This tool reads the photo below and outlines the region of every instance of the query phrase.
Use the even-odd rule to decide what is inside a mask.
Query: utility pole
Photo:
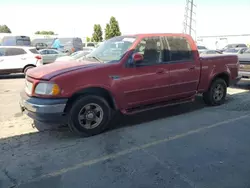
[[[194,4],[194,0],[186,0],[185,12],[184,15],[183,32],[183,33],[191,35],[195,40],[196,36],[196,31],[195,26],[196,28],[196,22],[195,18],[196,14],[194,11],[194,8],[196,8],[196,5]]]

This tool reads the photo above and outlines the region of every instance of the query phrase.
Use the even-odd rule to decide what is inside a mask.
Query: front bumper
[[[239,73],[238,77],[237,77],[233,80],[230,81],[230,85],[234,85],[237,84],[241,79],[242,77]]]
[[[54,123],[58,124],[63,123],[67,120],[67,117],[64,111],[67,103],[68,99],[46,99],[33,97],[29,97],[24,91],[20,93],[21,98],[19,102],[20,106],[22,112],[26,113],[28,116],[37,121],[48,123]]]
[[[250,78],[250,72],[246,71],[239,71],[239,73],[238,73],[241,77]]]

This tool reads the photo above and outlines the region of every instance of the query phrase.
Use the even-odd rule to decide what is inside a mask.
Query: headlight
[[[59,94],[60,93],[60,89],[58,85],[53,83],[40,83],[36,86],[35,90],[35,94],[46,95],[52,95],[54,96]]]

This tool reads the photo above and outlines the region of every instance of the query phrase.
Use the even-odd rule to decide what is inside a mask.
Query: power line
[[[194,38],[196,38],[196,18],[195,20],[196,14],[195,10],[196,8],[196,4],[194,4],[194,0],[186,0],[185,11],[184,16],[183,29],[183,33],[191,35]]]

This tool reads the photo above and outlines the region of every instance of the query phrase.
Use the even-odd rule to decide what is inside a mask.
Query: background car
[[[37,50],[45,49],[51,47],[52,43],[54,39],[52,38],[35,38],[37,39],[33,39],[31,42],[31,45],[35,47],[36,47]]]
[[[84,57],[85,56],[91,52],[91,50],[92,52],[94,48],[83,48],[83,51],[76,52],[68,56],[60,57],[55,60],[58,61],[70,61],[75,60],[79,61],[83,59]]]
[[[244,48],[231,48],[224,51],[223,50],[223,54],[241,54],[245,52],[243,51],[245,51],[249,48],[245,47],[242,47]]]
[[[249,48],[242,53],[243,54],[238,54],[238,58],[240,63],[243,62],[241,63],[246,62],[250,64],[250,48]]]
[[[54,62],[58,57],[60,57],[68,55],[68,53],[64,53],[60,51],[53,49],[41,49],[43,50],[39,50],[39,53],[42,55],[43,59],[43,63],[46,64]]]
[[[43,65],[43,61],[42,57],[34,47],[27,47],[7,46],[0,46],[0,74],[22,73],[26,74],[27,70],[34,67]]]
[[[245,48],[248,46],[245,44],[241,43],[238,43],[234,44],[229,44],[224,47],[225,48],[219,49],[218,50],[218,51],[223,52],[229,49],[238,48]]]
[[[0,42],[2,46],[31,46],[31,42],[30,37],[26,36],[4,36],[1,40],[1,42]]]
[[[83,49],[83,44],[81,38],[76,37],[74,38],[58,38],[60,42],[60,45],[64,46],[63,47],[61,51],[63,52],[67,52],[71,54],[75,52],[80,51]],[[53,44],[49,47],[53,48],[52,47],[55,40],[51,43]]]
[[[200,52],[200,55],[211,55],[222,54],[222,52],[215,50],[208,50]]]
[[[209,50],[204,46],[200,45],[197,45],[197,48],[199,53],[205,51]]]

